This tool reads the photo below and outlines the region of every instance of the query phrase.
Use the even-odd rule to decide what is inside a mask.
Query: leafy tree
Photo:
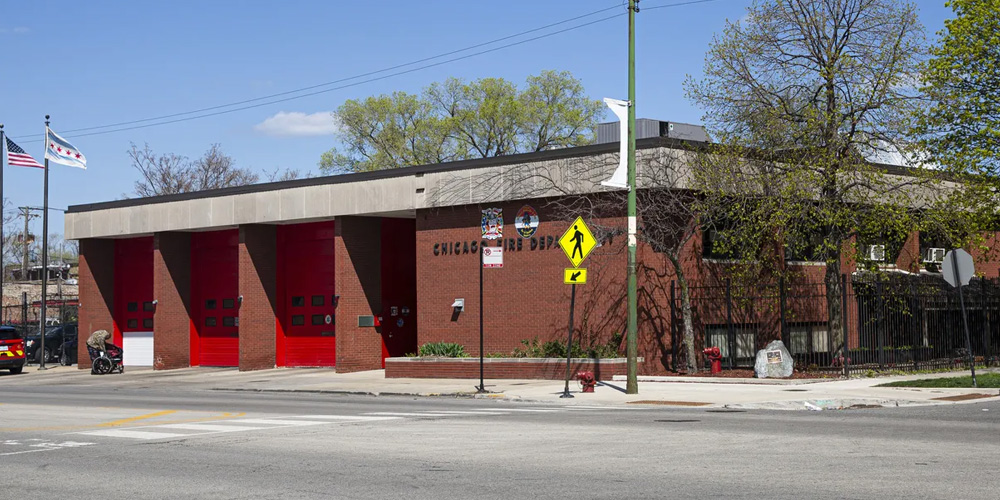
[[[966,218],[979,215],[979,224],[985,223],[997,213],[996,189],[1000,186],[1000,0],[953,0],[948,3],[955,12],[957,18],[945,21],[945,29],[939,33],[941,42],[930,50],[932,57],[926,65],[923,89],[930,101],[919,118],[917,129],[924,139],[923,143],[934,161],[950,174],[962,179],[965,189],[955,194],[951,201],[962,207]],[[956,228],[968,227],[947,220],[937,226],[942,232],[951,233],[949,240],[961,240],[961,234],[955,234]]]
[[[581,83],[568,72],[545,71],[539,75],[529,77],[523,90],[503,78],[485,78],[471,82],[453,78],[431,85],[418,95],[401,92],[345,102],[334,114],[342,126],[338,137],[342,146],[322,154],[319,167],[326,172],[346,171],[351,172],[379,170],[412,165],[505,155],[586,144],[591,141],[593,129],[603,112],[603,105],[586,97]]]
[[[127,153],[134,168],[140,172],[141,178],[134,183],[134,194],[143,197],[172,194],[245,185],[256,183],[259,178],[258,174],[249,169],[237,167],[230,156],[223,153],[219,144],[213,144],[199,160],[190,161],[185,157],[171,153],[160,155],[155,154],[147,143],[141,150],[133,143]]]
[[[735,253],[753,274],[782,271],[776,264],[782,245],[812,246],[812,253],[824,262],[829,328],[834,346],[842,345],[841,258],[854,256],[860,235],[908,232],[913,227],[913,208],[921,206],[932,174],[927,169],[911,168],[902,173],[878,164],[885,156],[913,157],[908,141],[909,119],[917,106],[920,58],[924,51],[924,35],[914,5],[897,0],[756,0],[743,20],[728,23],[723,33],[715,38],[705,58],[704,80],[687,79],[687,94],[706,111],[705,119],[719,146],[711,155],[701,155],[695,174],[695,185],[705,193],[705,203],[723,210],[727,223],[718,231],[724,235],[722,246]]]

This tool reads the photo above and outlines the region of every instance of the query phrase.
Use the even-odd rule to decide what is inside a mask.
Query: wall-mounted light
[[[243,295],[239,295],[237,299],[238,304],[241,305],[242,305],[243,301]]]
[[[158,300],[154,299],[151,303],[155,306],[158,304]]]
[[[455,313],[459,313],[464,311],[465,303],[465,298],[456,298],[452,305],[453,309]]]

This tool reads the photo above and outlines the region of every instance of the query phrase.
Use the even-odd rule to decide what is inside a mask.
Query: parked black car
[[[45,337],[45,346],[44,353],[41,349],[40,337],[37,333],[25,338],[26,357],[33,362],[40,363],[43,355],[46,363],[50,363],[58,361],[62,364],[67,365],[77,363],[78,326],[75,322],[66,324],[49,326],[46,330]]]

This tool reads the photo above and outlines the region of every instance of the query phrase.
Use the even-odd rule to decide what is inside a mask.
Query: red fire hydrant
[[[711,347],[703,350],[703,353],[708,359],[711,363],[711,369],[710,374],[716,374],[721,373],[721,361],[722,357],[721,352],[719,347]]]
[[[580,384],[582,388],[582,393],[591,393],[595,392],[596,380],[593,373],[588,371],[577,372],[576,377]]]

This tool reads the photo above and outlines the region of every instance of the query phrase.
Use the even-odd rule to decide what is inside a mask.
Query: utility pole
[[[635,14],[639,11],[638,4],[639,0],[629,0],[628,47],[628,155],[627,170],[628,186],[627,205],[628,227],[628,243],[627,324],[627,375],[626,394],[638,394],[637,379],[637,292],[636,263],[637,231],[635,139]]]
[[[21,277],[22,281],[28,281],[29,251],[29,223],[30,219],[38,217],[37,215],[31,213],[31,211],[36,209],[29,207],[19,207],[20,212],[20,216],[24,218],[24,231],[22,235],[22,275]]]

